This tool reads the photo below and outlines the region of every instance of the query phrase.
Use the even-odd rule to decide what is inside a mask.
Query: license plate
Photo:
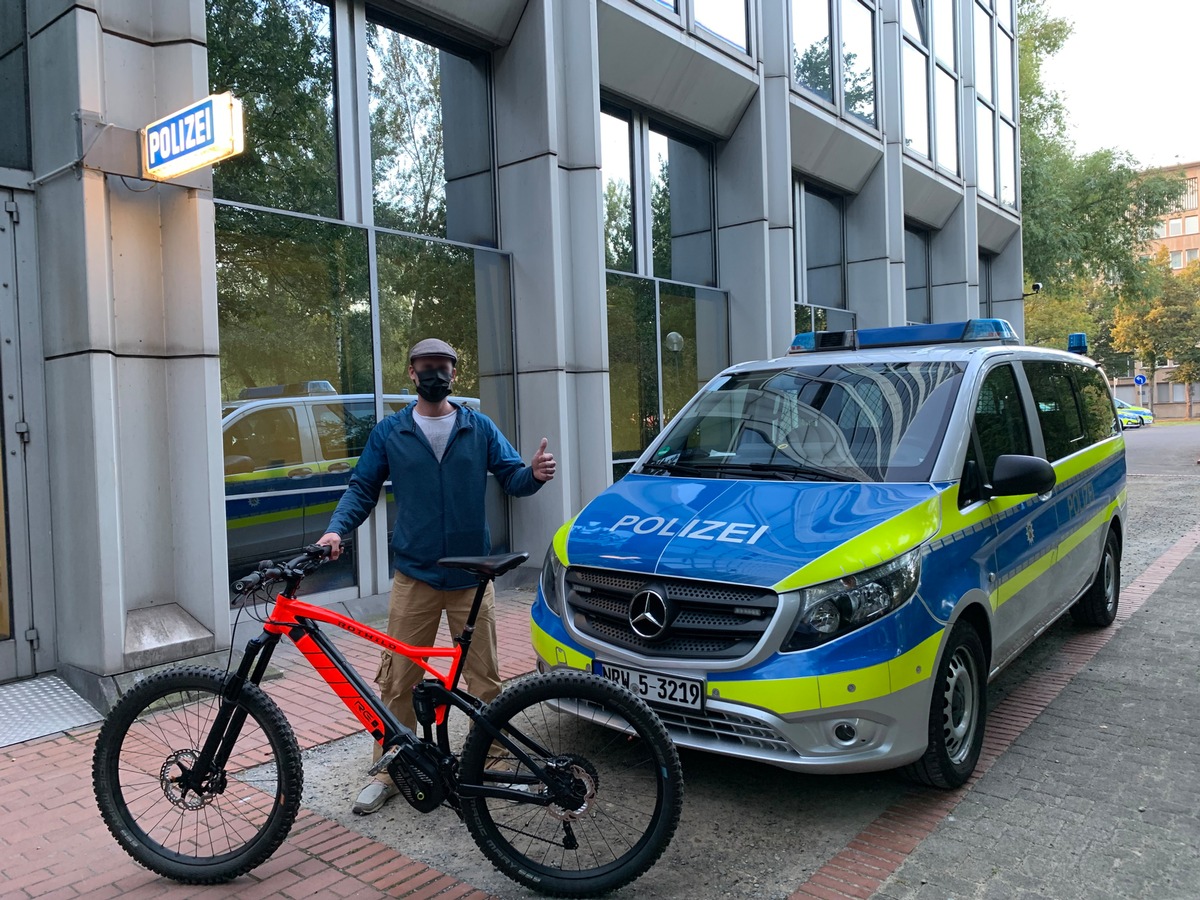
[[[676,706],[699,710],[703,709],[705,690],[704,681],[645,671],[598,661],[594,667],[598,669],[601,676],[626,688],[650,704]]]

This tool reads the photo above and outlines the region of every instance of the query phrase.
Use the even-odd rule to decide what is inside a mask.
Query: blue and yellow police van
[[[963,784],[976,765],[985,732],[987,682],[1065,612],[1083,625],[1105,627],[1116,618],[1126,514],[1126,451],[1107,378],[1092,360],[1076,353],[1024,346],[1004,319],[797,335],[788,357],[731,366],[707,383],[648,447],[628,475],[603,492],[557,532],[547,553],[532,614],[532,636],[541,669],[585,668],[629,687],[653,705],[679,745],[810,772],[859,772],[903,767],[926,784],[949,788]]]

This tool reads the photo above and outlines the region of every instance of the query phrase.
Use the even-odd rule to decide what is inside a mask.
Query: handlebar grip
[[[258,572],[254,572],[236,581],[232,586],[235,593],[242,594],[247,592],[255,587],[262,582],[262,574]]]

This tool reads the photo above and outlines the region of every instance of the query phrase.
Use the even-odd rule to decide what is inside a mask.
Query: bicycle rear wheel
[[[219,709],[229,674],[217,668],[188,667],[155,674],[136,686],[112,710],[99,733],[93,757],[93,788],[102,817],[119,845],[138,862],[159,874],[183,883],[206,884],[225,882],[248,872],[271,856],[285,838],[299,809],[303,781],[299,748],[289,725],[276,704],[256,684],[244,683],[237,705],[247,715],[227,764],[210,776],[199,793],[182,788],[181,776],[195,764]]]
[[[519,744],[518,735],[526,736],[547,752],[539,755],[522,746],[539,765],[556,767],[571,785],[570,792],[555,789],[537,780],[525,764],[512,755],[497,760],[490,736],[483,727],[474,726],[463,747],[461,783],[513,787],[538,797],[553,796],[549,805],[498,798],[462,797],[464,821],[481,850],[499,870],[516,881],[540,892],[575,897],[596,896],[629,883],[649,869],[665,850],[677,826],[682,806],[683,776],[677,752],[660,720],[642,701],[623,688],[582,672],[558,672],[524,678],[507,688],[482,712],[488,722]]]

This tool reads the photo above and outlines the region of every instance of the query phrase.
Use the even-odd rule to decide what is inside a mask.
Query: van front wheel
[[[924,755],[905,769],[908,775],[921,783],[944,789],[954,789],[965,783],[975,769],[982,747],[986,717],[986,660],[981,640],[976,630],[969,622],[960,620],[953,627],[936,675],[928,722],[928,745]]]

